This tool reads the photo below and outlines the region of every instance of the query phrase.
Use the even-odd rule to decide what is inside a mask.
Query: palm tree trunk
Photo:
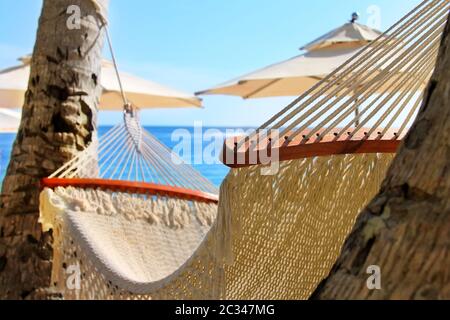
[[[99,81],[101,66],[101,54],[103,45],[100,14],[105,16],[109,0],[44,0],[31,65],[30,78],[24,104],[20,128],[12,150],[11,159],[3,185],[0,203],[0,298],[16,299],[35,298],[46,298],[52,294],[49,289],[52,264],[52,234],[42,232],[38,222],[39,214],[39,182],[41,178],[46,177],[87,146],[95,134],[97,106],[101,92]],[[76,12],[67,9],[74,5],[80,9],[81,19],[77,25]]]
[[[424,102],[416,119],[388,173],[380,192],[360,215],[357,222],[328,278],[321,283],[311,298],[316,299],[450,299],[450,109],[450,25],[446,24],[436,68],[426,92]],[[369,266],[379,267],[381,289],[375,289],[370,285],[374,275]]]

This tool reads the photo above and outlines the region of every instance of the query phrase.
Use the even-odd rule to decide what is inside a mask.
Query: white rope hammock
[[[226,268],[226,297],[238,299],[307,299],[328,273],[339,255],[343,243],[353,226],[358,214],[378,192],[386,172],[405,133],[412,123],[424,98],[424,89],[433,71],[440,44],[442,32],[447,22],[450,6],[449,0],[426,0],[334,72],[274,116],[249,136],[230,139],[224,145],[223,162],[233,168],[221,186],[219,216],[229,216],[234,262]],[[364,274],[355,274],[351,289],[362,293],[357,296],[371,297],[374,292],[367,289]],[[361,269],[363,273],[370,264],[377,264],[377,260],[369,253]],[[368,242],[375,234],[370,225],[362,231]]]
[[[94,298],[102,295],[110,296],[113,288],[120,287],[122,291],[137,294],[154,293],[169,285],[184,269],[195,268],[196,260],[210,256],[211,246],[205,239],[216,219],[218,196],[218,189],[192,167],[186,164],[140,125],[137,109],[130,105],[122,89],[121,93],[124,104],[123,123],[112,128],[98,140],[94,140],[86,149],[47,178],[42,180],[42,190],[40,200],[40,220],[45,230],[53,230],[55,236],[52,281],[65,298],[81,298],[93,294]],[[83,269],[82,275],[88,273],[92,279],[112,286],[101,293],[89,279],[83,278],[83,291],[71,291],[67,289],[65,271],[69,264]],[[102,19],[118,79],[121,89],[122,85],[105,19]],[[222,272],[216,261],[202,271],[207,270],[215,274]],[[218,296],[219,285],[216,290],[208,289],[206,295]],[[211,256],[212,263],[217,259]],[[195,253],[204,250],[202,254]]]
[[[223,162],[232,167],[243,167],[231,171],[221,187],[221,197],[218,213],[216,189],[189,166],[174,164],[171,152],[140,127],[136,114],[125,101],[124,123],[114,128],[104,137],[43,182],[44,189],[41,195],[41,221],[45,229],[52,229],[55,239],[52,284],[67,299],[203,299],[216,298],[253,299],[306,299],[329,271],[358,213],[378,190],[387,168],[405,131],[410,125],[422,100],[423,89],[433,70],[441,35],[450,7],[449,0],[426,0],[385,33],[321,82],[273,117],[250,136],[226,141]],[[279,151],[280,170],[275,175],[261,175],[261,158],[252,163],[250,155],[252,149]],[[66,285],[67,267],[79,266],[81,277],[80,289],[72,290]],[[274,135],[271,129],[282,131],[280,135]],[[237,162],[241,155],[245,162]]]

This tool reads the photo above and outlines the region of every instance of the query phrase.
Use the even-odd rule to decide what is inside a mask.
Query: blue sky
[[[354,10],[361,14],[361,23],[368,23],[371,17],[370,10],[374,5],[379,8],[382,30],[386,29],[422,0],[413,0],[225,0],[110,0],[110,21],[111,33],[120,69],[163,84],[189,92],[202,90],[248,72],[299,54],[298,48],[328,31],[345,23]],[[208,126],[258,126],[290,101],[293,97],[243,100],[235,97],[221,96],[204,96],[204,109],[181,109],[169,110],[155,109],[143,112],[141,118],[146,125],[179,126],[192,126],[195,121],[201,121]],[[41,4],[41,0],[0,0],[0,69],[15,65],[18,57],[32,52]],[[111,124],[120,121],[120,114],[101,113],[100,124]]]

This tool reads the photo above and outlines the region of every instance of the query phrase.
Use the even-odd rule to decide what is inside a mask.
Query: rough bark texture
[[[23,108],[21,124],[11,155],[11,159],[3,185],[0,201],[0,299],[25,299],[57,297],[57,293],[49,292],[52,261],[52,234],[42,232],[38,223],[39,211],[39,180],[49,175],[90,143],[95,132],[97,107],[101,89],[99,82],[101,63],[102,40],[101,23],[97,11],[105,14],[109,0],[97,0],[99,7],[90,0],[44,0],[31,66],[31,74]],[[67,9],[71,5],[78,5],[81,10],[81,24],[79,29],[69,30],[67,23],[68,18]]]
[[[436,68],[426,92],[425,99],[415,123],[411,129],[389,171],[379,194],[361,214],[336,263],[328,278],[321,283],[311,299],[450,299],[450,95],[450,28],[447,24],[443,38]],[[381,269],[381,290],[369,290],[366,283],[370,275],[365,272],[370,265],[378,265]]]

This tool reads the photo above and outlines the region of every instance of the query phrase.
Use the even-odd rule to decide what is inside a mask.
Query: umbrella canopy
[[[126,96],[131,103],[140,108],[154,108],[201,107],[201,100],[193,95],[172,89],[168,87],[125,73],[120,72]],[[0,71],[0,108],[17,108],[23,106],[24,94],[27,89],[29,77],[31,56],[18,59],[22,62],[22,65]],[[115,72],[113,63],[103,59],[102,68],[101,83],[103,87],[103,92],[100,103],[100,110],[123,110],[123,104],[120,93],[120,87]]]
[[[320,37],[301,48],[305,53],[285,61],[271,65],[233,80],[207,90],[196,93],[200,94],[220,94],[240,96],[244,98],[255,98],[279,96],[297,96],[303,93],[349,59],[370,42],[379,37],[383,33],[352,21]]]
[[[17,112],[11,110],[5,109],[0,108],[0,133],[16,132],[18,128],[20,123],[20,119],[21,115]]]
[[[347,44],[363,46],[369,42],[373,41],[379,37],[382,33],[379,31],[353,21],[345,24],[340,27],[335,29],[313,41],[299,49],[304,50],[311,51],[333,46],[337,44]]]
[[[218,94],[239,96],[246,99],[279,96],[298,96],[307,90],[341,65],[359,51],[360,47],[355,48],[341,48],[325,49],[308,52],[304,54],[276,64],[261,69],[202,92],[196,94]]]

